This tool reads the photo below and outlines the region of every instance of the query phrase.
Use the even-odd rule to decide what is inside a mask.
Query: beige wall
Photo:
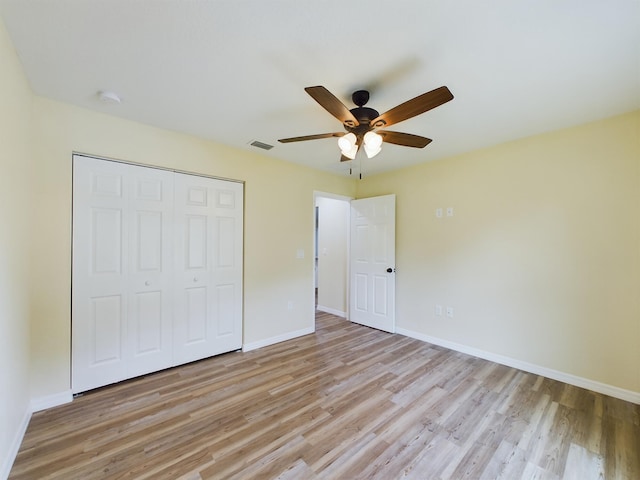
[[[348,201],[333,198],[319,197],[316,204],[319,209],[318,248],[318,309],[345,317],[347,311],[348,259],[349,224],[350,205]]]
[[[451,158],[365,179],[358,184],[358,197],[395,193],[397,197],[397,325],[406,330],[640,393],[640,111],[594,123],[533,137]],[[434,315],[436,304],[454,307],[454,319]],[[435,218],[435,208],[454,207],[454,217]]]
[[[31,116],[31,93],[12,45],[0,19],[0,262],[0,479],[7,473],[29,413],[29,261],[30,217],[32,197],[31,184],[30,126]]]
[[[35,291],[32,322],[32,395],[39,397],[69,389],[70,320],[71,212],[71,153],[75,151],[141,163],[236,179],[245,181],[244,324],[244,344],[262,341],[313,327],[313,191],[318,190],[352,196],[355,186],[350,179],[322,173],[286,162],[276,161],[252,152],[234,149],[192,137],[92,112],[42,98],[34,98],[37,176],[35,192],[38,205],[36,223],[39,234],[32,251]],[[297,249],[305,249],[305,258],[297,259]],[[291,300],[294,309],[287,309]]]

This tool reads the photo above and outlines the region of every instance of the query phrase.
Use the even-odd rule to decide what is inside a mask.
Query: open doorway
[[[349,285],[349,228],[350,202],[351,198],[342,196],[319,192],[314,192],[315,223],[314,240],[315,248],[315,293],[314,297],[316,310],[333,314],[348,319]]]

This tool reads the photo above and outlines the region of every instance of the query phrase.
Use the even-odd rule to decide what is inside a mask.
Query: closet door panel
[[[80,392],[118,381],[126,377],[126,360],[125,356],[127,332],[128,284],[126,259],[128,254],[127,217],[127,181],[125,172],[106,162],[90,159],[74,162],[73,188],[74,192],[73,224],[72,341],[72,391]]]
[[[186,214],[184,219],[185,223],[184,241],[185,251],[185,262],[184,269],[191,271],[206,272],[207,268],[207,257],[209,248],[207,242],[209,234],[208,223],[208,218],[205,211],[203,214]]]
[[[166,368],[172,365],[172,304],[173,300],[172,285],[173,176],[173,172],[135,166],[128,166],[128,178],[131,186],[128,205],[129,219],[129,244],[128,275],[130,286],[129,291],[127,363],[127,376],[131,377]]]
[[[176,250],[175,255],[174,281],[175,309],[173,336],[174,346],[174,364],[181,364],[209,356],[213,342],[212,335],[211,314],[213,307],[210,288],[209,260],[213,246],[212,232],[211,199],[207,178],[176,174],[175,182],[174,209],[176,230],[175,239]]]
[[[242,185],[208,178],[177,174],[175,184],[176,261],[175,268],[176,313],[174,323],[174,352],[176,364],[183,363],[238,349],[242,342],[241,283],[242,267],[241,263],[242,247]]]
[[[224,284],[216,286],[216,335],[218,339],[234,335],[237,331],[236,320],[236,290],[233,284]]]
[[[214,230],[215,246],[214,255],[212,261],[212,275],[215,288],[215,304],[214,319],[216,343],[220,351],[228,351],[240,348],[242,341],[242,285],[243,185],[214,180],[212,186],[214,193],[215,226]]]
[[[122,349],[123,320],[122,295],[114,295],[110,296],[93,296],[91,299],[91,308],[88,326],[91,332],[89,338],[91,342],[91,352],[90,367],[107,366],[114,363],[121,363],[123,347]]]
[[[185,301],[185,313],[184,317],[185,337],[182,343],[187,347],[198,348],[197,344],[204,345],[207,340],[207,333],[208,327],[207,323],[209,307],[208,306],[208,287],[188,287],[184,289]]]

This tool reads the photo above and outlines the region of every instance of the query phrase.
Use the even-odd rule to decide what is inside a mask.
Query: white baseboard
[[[28,408],[25,412],[17,430],[6,457],[3,460],[0,469],[0,479],[7,479],[12,467],[27,429],[32,413]]]
[[[636,404],[640,404],[640,392],[635,392],[574,375],[533,364],[516,359],[485,351],[464,345],[433,337],[417,332],[401,328],[397,328],[397,333],[463,353],[538,375],[590,390]]]
[[[58,393],[36,398],[32,398],[30,404],[31,412],[35,412],[43,410],[65,404],[71,402],[73,399],[72,390],[61,392]]]
[[[346,312],[337,310],[330,307],[326,307],[321,305],[317,305],[316,308],[317,310],[337,316],[344,318],[346,318]]]
[[[10,472],[22,442],[30,421],[32,414],[39,411],[71,402],[73,398],[71,390],[66,391],[38,398],[32,398],[24,414],[18,429],[12,442],[6,458],[2,460],[0,468],[0,479],[4,479],[8,478]]]
[[[254,342],[244,344],[242,348],[243,352],[246,352],[260,348],[278,343],[296,338],[302,336],[314,333],[314,326],[291,332],[286,333],[278,336],[265,339]]]

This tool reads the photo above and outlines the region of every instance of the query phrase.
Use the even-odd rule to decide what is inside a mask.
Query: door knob
[[[150,281],[145,281],[145,286],[149,286],[150,285]]]
[[[193,280],[193,282],[198,282],[198,281],[197,277],[194,277]]]
[[[395,269],[394,269],[390,267],[386,269],[387,273],[391,273],[395,271]]]

